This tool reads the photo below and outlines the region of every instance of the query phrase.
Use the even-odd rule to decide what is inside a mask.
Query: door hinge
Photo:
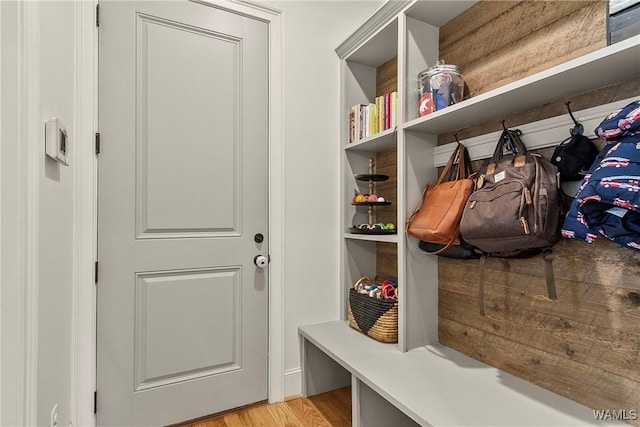
[[[94,391],[94,404],[93,413],[96,414],[97,414],[97,391]]]
[[[99,27],[100,25],[100,5],[98,4],[96,4],[96,27]]]
[[[98,261],[95,262],[94,271],[94,281],[97,285],[98,281],[98,277],[99,265]]]
[[[97,156],[100,152],[100,133],[96,132],[95,135],[95,153]]]

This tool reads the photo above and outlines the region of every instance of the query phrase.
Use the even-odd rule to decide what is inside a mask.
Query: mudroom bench
[[[608,425],[601,421],[596,421],[592,409],[440,345],[430,345],[399,353],[396,345],[380,343],[350,328],[346,321],[337,320],[299,327],[302,362],[302,392],[305,397],[352,385],[352,422],[354,426],[563,426]]]

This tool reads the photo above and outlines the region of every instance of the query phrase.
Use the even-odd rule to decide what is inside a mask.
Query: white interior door
[[[99,36],[99,124],[101,136],[98,208],[99,269],[97,320],[97,417],[98,425],[167,425],[267,399],[268,286],[266,269],[254,266],[254,256],[268,254],[268,24],[200,3],[185,1],[101,1]],[[260,244],[253,237],[260,232],[264,237]]]

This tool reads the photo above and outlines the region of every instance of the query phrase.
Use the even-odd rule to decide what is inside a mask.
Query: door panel
[[[102,1],[99,34],[99,122],[102,146],[99,161],[99,253],[97,383],[99,425],[167,425],[267,399],[267,271],[254,266],[253,256],[268,253],[268,85],[268,24],[202,4],[185,1],[134,2]],[[255,232],[266,235],[261,245],[252,240]]]
[[[138,140],[139,232],[141,237],[180,233],[239,233],[240,217],[239,185],[241,168],[239,155],[242,151],[239,112],[242,104],[240,80],[241,60],[241,40],[187,26],[138,15],[137,35],[138,47],[136,51],[138,68],[137,87]],[[187,169],[174,168],[175,163],[189,165]],[[214,141],[225,141],[221,145]]]
[[[224,373],[241,368],[240,361],[240,302],[239,293],[241,282],[239,267],[219,269],[138,274],[136,288],[136,341],[135,345],[136,391],[152,388],[207,375]]]

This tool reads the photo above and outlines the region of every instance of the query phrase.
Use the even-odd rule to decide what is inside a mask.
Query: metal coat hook
[[[456,156],[453,163],[456,164],[459,162],[459,151],[456,155]],[[455,132],[454,137],[458,146],[461,144],[458,138],[457,133],[456,134]]]
[[[571,136],[582,135],[584,131],[584,128],[582,124],[578,122],[574,116],[570,107],[570,105],[571,101],[568,101],[564,103],[567,108],[568,113],[574,123],[574,126],[570,131]]]
[[[452,179],[451,176],[451,172],[449,175],[449,180],[458,180],[459,178],[459,168],[455,168],[455,175]],[[460,160],[461,161],[460,157],[460,153],[458,150],[457,152],[453,162],[454,165],[459,164]],[[454,137],[459,147],[461,144],[458,138],[458,134],[456,133],[455,132]],[[452,173],[453,169],[453,167],[451,171]]]

